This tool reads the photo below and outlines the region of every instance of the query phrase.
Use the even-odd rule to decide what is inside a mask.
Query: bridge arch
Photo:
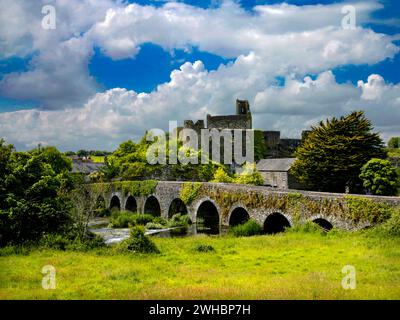
[[[144,208],[143,212],[146,213],[150,214],[154,216],[161,216],[161,208],[159,200],[153,195],[150,195],[146,200],[144,204]]]
[[[274,234],[285,231],[285,228],[291,227],[291,224],[289,219],[283,214],[279,212],[273,212],[267,216],[264,222],[264,233],[269,234]]]
[[[330,231],[333,227],[333,224],[329,221],[328,220],[321,217],[320,217],[313,219],[312,222],[318,225],[323,229],[326,231]]]
[[[117,194],[116,196],[115,194],[111,197],[110,202],[109,209],[112,210],[121,210],[121,203],[120,199]]]
[[[131,195],[129,195],[126,200],[125,205],[125,210],[130,211],[134,213],[137,213],[137,209],[138,209],[136,198]]]
[[[208,198],[202,200],[197,208],[196,213],[196,226],[197,232],[201,233],[202,232],[206,232],[212,234],[218,234],[220,227],[220,215],[219,210],[215,202]]]
[[[185,203],[179,198],[174,198],[171,202],[169,206],[168,213],[168,218],[170,218],[175,214],[179,213],[186,214],[188,213],[188,209]]]
[[[251,218],[247,210],[242,206],[236,206],[234,207],[233,207],[229,215],[229,217],[228,222],[229,226],[233,226],[244,223]]]

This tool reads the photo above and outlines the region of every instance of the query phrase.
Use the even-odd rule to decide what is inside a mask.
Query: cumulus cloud
[[[118,88],[94,95],[82,109],[71,109],[59,111],[49,111],[27,110],[0,114],[0,126],[2,134],[19,147],[26,148],[34,142],[59,145],[64,149],[75,149],[80,147],[113,149],[122,141],[133,138],[139,138],[147,129],[154,128],[168,129],[168,120],[178,120],[204,118],[206,113],[216,114],[221,110],[231,114],[234,109],[234,97],[229,90],[218,91],[217,95],[213,94],[215,86],[229,88],[229,84],[215,77],[219,72],[208,72],[200,61],[193,63],[186,63],[172,73],[170,81],[159,86],[156,91],[149,94]],[[308,77],[303,79],[287,78],[284,86],[268,87],[261,91],[255,90],[251,81],[241,88],[242,92],[248,94],[253,112],[253,121],[256,128],[282,130],[283,136],[298,137],[301,131],[327,117],[342,115],[353,110],[363,109],[373,119],[378,130],[385,127],[385,132],[400,134],[400,130],[397,125],[400,121],[400,85],[382,84],[386,94],[378,100],[364,100],[363,89],[348,83],[342,84],[337,83],[332,73],[328,71],[318,75],[315,80]],[[232,87],[232,91],[239,92],[238,88]]]
[[[385,134],[398,131],[400,106],[399,85],[387,84],[381,75],[371,75],[366,81],[360,80],[356,86],[349,83],[339,84],[330,70],[338,66],[350,64],[374,64],[398,54],[399,48],[391,41],[395,38],[360,27],[362,23],[369,22],[371,13],[382,6],[376,1],[359,1],[352,3],[356,8],[359,27],[354,30],[344,30],[341,26],[343,4],[297,6],[285,4],[256,6],[250,13],[231,1],[225,1],[220,7],[204,9],[179,3],[168,3],[158,8],[109,0],[91,1],[72,1],[54,0],[58,22],[56,32],[40,29],[41,7],[46,1],[4,0],[6,10],[0,10],[1,23],[10,27],[10,33],[0,28],[0,51],[3,57],[34,55],[26,72],[8,74],[0,82],[0,94],[6,97],[39,101],[38,110],[25,110],[0,114],[0,135],[21,148],[26,148],[37,142],[57,145],[65,149],[90,148],[111,149],[124,140],[141,136],[146,129],[157,127],[167,129],[168,120],[177,120],[205,118],[205,114],[230,114],[234,109],[234,99],[239,98],[249,99],[254,115],[254,123],[257,128],[282,130],[285,136],[298,136],[301,130],[327,116],[339,115],[355,109],[363,109]],[[160,85],[152,93],[138,93],[121,87],[99,92],[99,87],[87,70],[95,45],[113,59],[134,58],[142,44],[147,42],[157,44],[166,50],[183,49],[195,46],[202,50],[236,60],[213,71],[207,71],[202,62],[186,63],[172,72],[170,81]],[[285,77],[285,86],[276,86],[276,76]],[[306,77],[307,74],[318,74],[316,78]]]
[[[368,78],[367,82],[365,83],[361,80],[358,81],[358,85],[362,90],[362,99],[367,100],[375,100],[380,98],[385,88],[385,82],[382,76],[381,76],[377,74],[371,74]]]

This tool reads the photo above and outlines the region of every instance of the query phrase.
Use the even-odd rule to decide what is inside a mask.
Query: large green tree
[[[374,133],[371,123],[365,116],[362,111],[354,111],[348,115],[338,118],[334,117],[325,121],[321,121],[318,126],[312,127],[312,129],[303,142],[297,149],[295,154],[297,158],[291,170],[297,177],[302,182],[311,190],[338,192],[344,192],[347,185],[351,192],[360,192],[362,189],[362,184],[359,177],[361,166],[372,158],[383,158],[386,156],[383,143],[378,133]]]
[[[13,147],[0,140],[0,246],[9,243],[22,243],[28,241],[33,241],[48,233],[61,232],[72,225],[70,214],[70,204],[67,198],[67,192],[72,188],[72,181],[69,174],[71,167],[71,160],[52,147],[38,148],[28,152],[16,152]]]
[[[361,168],[361,172],[360,177],[362,179],[364,188],[369,192],[375,195],[384,195],[388,196],[392,195],[396,195],[397,191],[398,182],[398,178],[396,170],[388,160],[378,159],[371,159]]]
[[[391,148],[400,148],[400,137],[391,137],[388,142],[388,147]]]

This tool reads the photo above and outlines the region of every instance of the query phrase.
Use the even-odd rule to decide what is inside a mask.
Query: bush
[[[396,195],[397,191],[398,176],[396,170],[388,160],[376,159],[375,158],[368,161],[361,169],[361,173],[359,176],[363,181],[363,185],[366,189],[368,191],[375,195]]]
[[[400,148],[400,137],[391,137],[388,142],[388,147],[391,148]]]
[[[161,217],[153,217],[153,222],[160,225],[164,226],[164,227],[168,225],[168,221],[165,219]]]
[[[12,255],[28,255],[30,252],[32,248],[32,247],[26,244],[22,245],[8,245],[2,248],[0,248],[0,257]]]
[[[399,209],[394,212],[393,213],[392,215],[382,226],[383,231],[387,234],[391,236],[400,236],[400,209]]]
[[[242,224],[237,225],[230,228],[229,232],[235,236],[240,237],[258,235],[262,233],[262,227],[254,220],[251,219],[246,222]]]
[[[304,223],[300,223],[296,224],[292,227],[287,229],[288,232],[293,233],[316,233],[325,234],[326,232],[324,229],[317,224],[311,221],[307,221]]]
[[[67,246],[72,242],[63,235],[57,234],[48,234],[43,237],[39,243],[41,247],[44,247],[59,250],[65,251],[67,247]]]
[[[220,167],[215,171],[213,179],[211,182],[224,183],[233,183],[233,177],[232,179],[226,171],[225,171],[223,167]]]
[[[111,216],[111,212],[110,209],[106,208],[100,208],[95,210],[94,215],[96,217],[107,217]]]
[[[206,244],[197,244],[194,248],[195,251],[200,252],[215,252],[215,250],[213,246]]]
[[[183,214],[180,213],[173,215],[169,221],[168,224],[169,227],[188,226],[191,224],[192,224],[192,222],[190,218],[187,214]]]
[[[65,251],[66,250],[71,250],[84,251],[104,247],[105,245],[103,238],[90,232],[88,232],[85,236],[81,238],[77,237],[72,233],[66,235],[56,234],[49,234],[44,236],[39,243],[40,248],[41,247],[59,250]]]
[[[166,226],[159,223],[154,222],[150,222],[146,224],[145,228],[148,229],[164,229],[165,227]]]
[[[144,213],[146,214],[140,214],[134,215],[134,220],[133,218],[134,224],[133,222],[132,226],[136,225],[140,225],[143,226],[150,222],[152,222],[161,221],[157,219],[162,219],[159,217],[154,217],[153,215]]]
[[[256,166],[254,163],[250,163],[246,162],[243,166],[243,171],[239,174],[235,175],[234,182],[238,184],[263,185],[264,183],[264,179],[256,168]]]
[[[155,217],[150,214],[136,214],[129,211],[114,211],[111,216],[110,227],[119,228],[126,228],[132,226],[142,225],[143,226],[151,222],[164,225],[166,224],[165,220],[160,217]]]
[[[153,241],[147,236],[146,236],[144,232],[144,227],[136,226],[131,229],[129,238],[123,241],[117,245],[117,251],[125,252],[140,253],[161,253],[157,247]]]
[[[127,211],[120,211],[122,212],[117,211],[113,211],[111,216],[110,225],[111,227],[116,228],[127,228],[130,224],[134,223],[134,214],[131,213]]]

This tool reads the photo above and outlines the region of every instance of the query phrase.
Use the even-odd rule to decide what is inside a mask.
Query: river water
[[[88,226],[90,231],[100,236],[104,239],[105,243],[111,245],[122,241],[129,238],[130,230],[129,228],[112,228],[108,227],[109,223],[109,218],[97,218],[90,221]],[[201,226],[197,226],[196,224],[192,224],[186,229],[178,227],[161,229],[147,229],[144,234],[159,237],[184,237],[191,236],[195,235],[199,233],[212,234],[224,234],[228,231],[225,228],[220,230],[216,229],[205,228]]]

